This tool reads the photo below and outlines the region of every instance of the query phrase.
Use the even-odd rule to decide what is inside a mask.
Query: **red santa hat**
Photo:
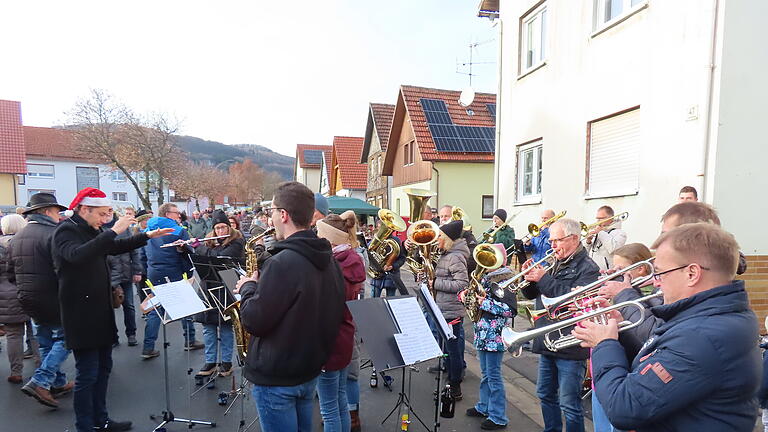
[[[79,205],[82,205],[96,207],[112,207],[112,202],[106,198],[106,194],[102,191],[98,189],[90,187],[87,187],[78,192],[78,193],[71,203],[68,209],[72,210]]]

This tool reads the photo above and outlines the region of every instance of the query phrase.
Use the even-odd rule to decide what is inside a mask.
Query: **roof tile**
[[[335,159],[339,166],[339,172],[341,176],[341,183],[344,189],[366,189],[367,185],[367,164],[359,163],[363,145],[364,137],[347,137],[335,136],[333,143],[333,147],[335,155]]]
[[[395,109],[395,105],[376,103],[372,103],[370,104],[373,115],[374,122],[382,150],[386,150]]]
[[[21,116],[21,107],[20,102],[4,100],[0,100],[0,172],[5,173],[18,174],[22,174],[26,173],[26,163],[24,137],[24,133]]]

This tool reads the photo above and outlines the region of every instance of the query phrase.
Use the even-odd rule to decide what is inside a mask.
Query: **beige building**
[[[371,103],[369,107],[368,117],[360,163],[367,164],[367,178],[366,201],[370,204],[382,208],[390,208],[389,198],[391,185],[391,176],[382,175],[382,168],[387,147],[395,106],[387,104]]]
[[[298,144],[296,150],[294,173],[294,180],[299,182],[305,185],[314,192],[321,192],[321,171],[323,163],[324,153],[332,151],[332,146],[320,145]]]

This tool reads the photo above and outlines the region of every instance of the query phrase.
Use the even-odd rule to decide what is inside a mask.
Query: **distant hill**
[[[290,180],[293,176],[294,162],[295,158],[280,154],[260,145],[250,144],[226,145],[222,143],[189,136],[177,136],[178,142],[181,148],[188,152],[192,160],[199,162],[207,161],[214,165],[222,164],[221,168],[225,168],[233,162],[224,162],[231,160],[238,162],[249,159],[266,171],[271,171],[276,173],[286,180]]]

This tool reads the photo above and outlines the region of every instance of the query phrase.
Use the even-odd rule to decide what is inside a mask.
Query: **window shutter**
[[[636,193],[639,185],[640,110],[636,109],[629,112],[591,123],[588,162],[589,172],[587,196],[598,196]]]

